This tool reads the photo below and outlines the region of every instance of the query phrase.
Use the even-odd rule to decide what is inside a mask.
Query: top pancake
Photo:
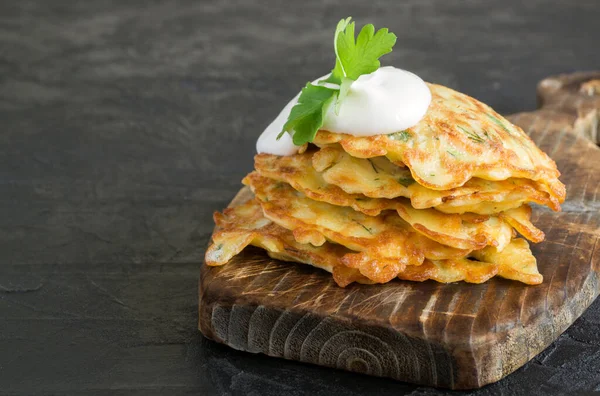
[[[446,190],[462,186],[473,177],[489,180],[505,180],[509,178],[525,178],[543,183],[561,203],[565,199],[565,187],[558,179],[560,174],[553,160],[540,150],[520,128],[512,124],[488,106],[464,94],[436,84],[428,84],[432,94],[432,101],[424,118],[414,127],[393,134],[362,137],[324,131],[318,131],[313,143],[322,147],[338,143],[351,155],[358,158],[385,156],[398,165],[405,164],[410,170],[414,179],[420,184],[434,190]]]

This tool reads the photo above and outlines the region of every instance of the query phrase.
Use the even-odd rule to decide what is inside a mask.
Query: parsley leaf
[[[352,17],[348,17],[348,18],[340,20],[337,25],[334,35],[334,50],[336,58],[336,64],[330,76],[326,81],[332,83],[341,84],[342,78],[346,75],[339,61],[340,57],[339,53],[338,44],[340,41],[339,39],[341,35],[348,26]],[[352,22],[352,30],[354,26],[354,22]]]
[[[336,57],[336,64],[329,77],[320,81],[315,85],[309,82],[302,90],[297,103],[292,109],[278,139],[286,132],[292,134],[294,144],[299,146],[313,141],[318,130],[322,127],[325,115],[331,105],[335,102],[335,111],[338,115],[342,100],[346,97],[352,84],[360,75],[372,73],[380,67],[379,57],[391,52],[396,40],[396,36],[385,28],[376,31],[372,24],[365,25],[361,30],[356,39],[355,36],[354,23],[349,16],[337,24],[334,36],[334,49]],[[331,84],[338,85],[332,88]]]
[[[339,83],[344,76],[355,81],[360,75],[372,73],[380,67],[379,57],[391,52],[397,38],[393,33],[389,33],[387,28],[382,28],[375,33],[375,29],[372,24],[364,25],[355,41],[354,22],[348,23],[349,19],[341,21],[337,28],[339,28],[343,21],[345,22],[344,30],[339,32],[336,41],[336,63],[331,76]]]
[[[336,90],[320,85],[314,85],[308,83],[302,90],[297,104],[293,107],[281,133],[278,136],[278,138],[282,136],[284,132],[293,130],[293,143],[299,146],[312,141],[315,136],[317,131],[322,127],[324,118],[329,106],[337,93]]]

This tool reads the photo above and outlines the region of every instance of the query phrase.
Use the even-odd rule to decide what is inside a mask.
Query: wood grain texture
[[[600,72],[552,77],[540,82],[538,92],[542,106],[538,111],[513,115],[511,120],[525,129],[537,144],[557,161],[569,195],[563,212],[555,213],[538,207],[532,221],[546,232],[546,241],[532,247],[545,280],[542,285],[532,286],[497,278],[479,285],[461,283],[447,284],[394,281],[384,285],[337,287],[329,274],[307,266],[281,262],[271,259],[259,249],[249,248],[223,267],[202,267],[200,282],[199,329],[206,336],[236,349],[415,383],[455,389],[477,388],[500,379],[520,367],[544,349],[581,315],[599,293],[600,249],[600,223],[598,193],[600,185],[600,149],[590,140],[597,125],[590,122],[590,114],[600,110],[600,97],[579,93],[579,84],[598,77]],[[232,202],[233,206],[248,199],[252,193],[244,187]]]

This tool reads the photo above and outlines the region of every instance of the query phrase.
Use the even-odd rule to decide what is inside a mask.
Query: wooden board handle
[[[600,144],[600,71],[557,75],[544,79],[537,85],[538,111],[550,111],[555,114],[560,113],[564,115],[564,122],[570,125],[574,133],[592,141],[596,144]]]

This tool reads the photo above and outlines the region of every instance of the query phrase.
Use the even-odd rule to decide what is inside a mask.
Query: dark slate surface
[[[251,169],[255,138],[291,96],[307,81],[332,68],[332,33],[336,20],[348,15],[389,28],[398,35],[397,49],[383,62],[412,70],[429,80],[454,87],[485,101],[505,113],[535,108],[535,82],[549,74],[600,68],[600,4],[597,0],[552,2],[512,0],[492,3],[476,1],[258,1],[22,1],[0,2],[0,338],[0,394],[104,394],[108,389],[126,394],[277,395],[444,394],[436,390],[238,352],[206,340],[196,331],[198,271],[212,227],[211,212],[224,207],[239,187],[239,179]],[[600,377],[600,305],[598,301],[550,348],[512,376],[473,394],[545,394],[599,389]]]

